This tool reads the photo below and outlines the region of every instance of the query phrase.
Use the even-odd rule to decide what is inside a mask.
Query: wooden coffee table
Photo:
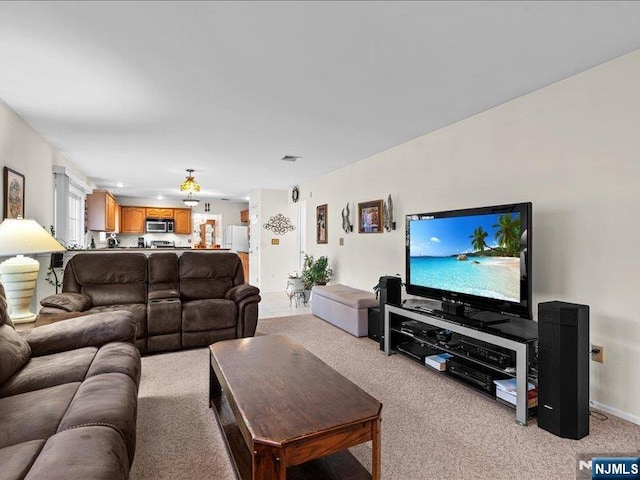
[[[224,436],[237,478],[245,480],[323,479],[380,479],[380,423],[381,403],[286,336],[272,335],[219,342],[210,346],[210,402]],[[372,474],[368,472],[347,449],[372,440]]]

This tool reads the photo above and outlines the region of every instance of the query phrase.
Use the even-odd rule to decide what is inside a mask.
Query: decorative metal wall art
[[[343,208],[342,213],[342,227],[345,233],[346,234],[347,234],[353,231],[353,226],[350,219],[350,212],[349,203],[347,203],[345,208]]]
[[[384,227],[386,231],[396,230],[396,223],[393,219],[393,204],[392,199],[390,194],[387,199],[384,203]]]
[[[286,217],[282,214],[277,214],[277,215],[270,217],[268,222],[263,225],[265,229],[273,231],[274,234],[279,235],[283,235],[290,231],[294,231],[296,227],[291,223],[290,219]]]

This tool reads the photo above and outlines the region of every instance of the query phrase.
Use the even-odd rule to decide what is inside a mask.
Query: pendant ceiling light
[[[194,169],[187,169],[188,174],[184,182],[180,186],[180,192],[187,192],[187,197],[183,199],[184,204],[190,207],[196,206],[200,200],[196,197],[196,193],[200,191],[200,186],[195,180],[193,176]]]

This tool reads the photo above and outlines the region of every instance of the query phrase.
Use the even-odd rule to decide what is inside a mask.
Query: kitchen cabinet
[[[116,203],[115,208],[115,225],[114,229],[115,233],[120,233],[121,223],[121,208],[120,204]]]
[[[244,277],[245,283],[249,283],[249,253],[247,252],[237,252],[237,254],[240,258],[243,270]]]
[[[191,234],[191,209],[179,209],[177,208],[173,210],[174,228],[174,234]]]
[[[121,206],[120,233],[125,234],[138,234],[145,233],[146,210],[144,207],[126,206]]]
[[[87,195],[87,229],[94,231],[114,232],[116,228],[116,201],[112,194],[108,191],[95,189],[92,193]]]
[[[247,209],[240,211],[240,218],[241,222],[246,223],[250,222],[249,221],[249,210]]]
[[[155,207],[151,208],[147,207],[146,210],[146,217],[156,219],[174,219],[174,209],[168,208],[163,208]]]

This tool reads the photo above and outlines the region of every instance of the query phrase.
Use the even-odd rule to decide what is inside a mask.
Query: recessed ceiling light
[[[294,162],[302,158],[302,156],[290,155],[286,155],[281,158],[282,161]]]
[[[116,187],[121,188],[122,188],[126,185],[122,182],[117,182],[116,185]]]
[[[157,195],[157,199],[159,200],[163,200],[164,199],[163,195]]]

